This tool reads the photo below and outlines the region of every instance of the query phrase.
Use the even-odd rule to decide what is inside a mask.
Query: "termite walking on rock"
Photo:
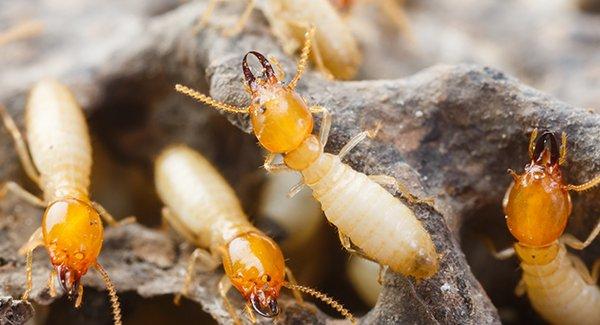
[[[313,289],[296,284],[291,272],[285,265],[283,254],[275,242],[252,225],[243,211],[233,190],[213,166],[199,153],[187,147],[181,145],[168,148],[161,153],[155,162],[155,181],[158,194],[166,206],[163,210],[163,216],[176,231],[198,247],[191,255],[182,292],[175,298],[176,304],[182,295],[186,295],[189,289],[197,260],[200,260],[207,270],[213,270],[222,262],[225,274],[219,283],[219,291],[232,317],[239,322],[237,315],[226,295],[232,285],[238,290],[247,301],[245,309],[253,322],[255,319],[253,310],[265,317],[275,317],[279,312],[277,299],[283,286],[292,289],[297,300],[302,304],[302,299],[299,292],[307,293],[323,300],[354,323],[354,319],[351,313],[333,299]],[[288,281],[284,280],[287,273]]]
[[[379,184],[394,185],[411,203],[416,200],[396,178],[382,175],[368,176],[354,170],[342,162],[343,157],[353,148],[368,136],[375,136],[373,131],[365,131],[355,136],[343,147],[338,155],[323,152],[329,133],[331,117],[326,109],[316,106],[308,107],[303,98],[294,90],[305,68],[313,28],[308,32],[296,74],[289,84],[285,85],[280,82],[268,60],[260,53],[252,51],[245,55],[242,62],[242,68],[252,101],[249,107],[242,108],[219,102],[182,85],[176,85],[176,90],[222,111],[250,114],[254,133],[260,143],[269,153],[264,166],[268,171],[291,170],[302,173],[304,183],[312,188],[314,197],[320,202],[328,220],[338,228],[341,241],[346,249],[375,261],[383,266],[388,266],[394,271],[417,278],[428,278],[435,274],[438,268],[438,256],[430,236],[410,209]],[[263,75],[257,79],[252,73],[247,61],[250,55],[256,56],[263,68]],[[312,134],[313,124],[312,112],[324,112],[319,138]],[[272,164],[276,155],[283,155],[284,164]],[[302,187],[298,186],[290,191],[291,196]]]
[[[304,32],[311,26],[316,26],[316,31],[312,45],[312,60],[320,71],[327,75],[339,79],[352,79],[357,72],[362,60],[362,56],[357,43],[350,29],[347,24],[328,0],[248,0],[247,7],[236,24],[226,31],[226,35],[234,35],[242,31],[251,15],[252,10],[256,6],[262,11],[269,22],[271,30],[281,43],[285,52],[290,55],[300,49],[303,43]],[[206,25],[216,5],[219,0],[211,0],[195,28],[197,30]]]
[[[32,181],[38,185],[43,192],[43,200],[28,192],[14,182],[6,182],[0,190],[0,196],[10,191],[33,205],[45,208],[41,227],[37,229],[26,244],[19,251],[26,256],[26,289],[22,298],[26,301],[32,289],[32,262],[34,249],[39,246],[44,246],[47,250],[53,266],[48,283],[51,295],[55,295],[54,281],[57,276],[69,298],[76,298],[75,307],[80,306],[83,296],[83,286],[80,280],[91,266],[97,270],[107,286],[112,304],[115,324],[121,324],[120,308],[115,288],[107,273],[97,261],[103,243],[103,227],[100,217],[104,218],[109,224],[117,224],[113,217],[99,204],[90,200],[89,195],[90,176],[92,161],[91,145],[84,115],[72,94],[67,87],[53,80],[44,80],[35,85],[28,98],[25,116],[27,143],[4,108],[0,106],[0,114],[6,128],[14,139],[17,152],[26,173]]]
[[[579,250],[588,246],[600,232],[600,222],[586,240],[582,242],[570,234],[563,235],[572,207],[569,191],[584,191],[600,184],[600,176],[582,185],[567,184],[563,178],[560,167],[566,160],[566,134],[562,133],[562,144],[559,149],[558,141],[552,132],[545,131],[539,136],[536,128],[532,133],[529,146],[530,163],[526,165],[524,173],[520,174],[509,171],[514,180],[508,189],[503,202],[508,228],[518,242],[512,247],[494,254],[499,259],[508,258],[516,253],[520,259],[523,276],[516,290],[517,295],[527,294],[534,309],[548,321],[557,324],[600,324],[600,290],[596,284],[600,269],[600,260],[596,261],[590,275],[585,265],[579,258],[567,252],[566,246]]]

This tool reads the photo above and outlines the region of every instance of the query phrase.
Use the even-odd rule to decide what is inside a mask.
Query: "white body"
[[[341,162],[337,156],[323,152],[318,159],[302,172],[306,184],[312,188],[314,197],[320,202],[328,220],[338,228],[340,232],[348,236],[354,244],[368,256],[382,265],[387,265],[394,271],[419,278],[428,277],[437,271],[437,254],[431,238],[411,210],[378,184],[369,179],[365,174],[357,172],[347,165]]]
[[[256,230],[249,222],[233,190],[213,166],[200,154],[185,146],[176,146],[167,149],[160,154],[155,164],[155,182],[159,196],[185,229],[192,232],[195,237],[190,239],[200,247],[214,250],[226,244],[234,238],[243,233]]]
[[[361,299],[372,308],[376,303],[382,288],[382,286],[378,281],[380,266],[372,261],[357,257],[352,257],[348,263],[347,268],[348,277]]]
[[[268,20],[272,31],[282,43],[286,52],[290,54],[299,49],[304,42],[304,34],[312,24],[316,28],[314,47],[318,47],[325,66],[336,78],[349,79],[355,75],[361,62],[361,54],[352,32],[345,22],[328,0],[262,0],[257,3]]]
[[[560,244],[558,255],[552,262],[544,265],[529,265],[524,262],[520,263],[523,270],[523,279],[525,283],[527,294],[534,309],[547,320],[554,324],[592,325],[600,324],[600,290],[596,284],[589,284],[585,282],[568,257],[564,244]]]
[[[84,114],[72,94],[67,87],[55,81],[48,80],[37,83],[29,95],[26,111],[26,120],[27,138],[31,155],[34,163],[40,173],[40,185],[46,202],[52,202],[58,199],[68,197],[87,200],[92,162],[92,152],[88,130]]]

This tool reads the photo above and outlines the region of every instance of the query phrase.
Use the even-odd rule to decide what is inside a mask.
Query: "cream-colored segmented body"
[[[222,247],[241,234],[252,231],[257,231],[249,222],[241,207],[240,203],[232,189],[214,167],[200,154],[184,146],[174,146],[163,151],[156,161],[155,170],[155,180],[158,193],[160,197],[166,205],[177,217],[184,227],[194,234],[194,238],[187,238],[201,247],[212,250]]]
[[[283,44],[285,51],[289,54],[294,53],[302,46],[305,33],[308,27],[315,26],[316,30],[314,43],[313,60],[316,52],[320,54],[324,65],[334,77],[341,79],[350,79],[356,74],[362,59],[362,56],[356,41],[349,27],[328,0],[259,0],[258,4],[270,23],[273,32]]]
[[[26,134],[32,159],[40,174],[40,187],[44,194],[44,201],[51,202],[66,197],[87,200],[92,162],[92,152],[88,130],[84,115],[73,95],[67,87],[53,80],[46,80],[36,84],[32,90],[28,99],[25,121],[27,133]]]
[[[595,284],[589,284],[582,277],[569,258],[564,244],[552,244],[559,245],[557,257],[545,265],[532,265],[522,261],[520,266],[523,270],[523,280],[527,294],[534,309],[547,320],[554,324],[572,324],[576,325],[595,324],[600,324],[600,288]]]
[[[368,256],[382,265],[387,265],[394,271],[420,278],[429,277],[437,271],[438,257],[433,243],[429,235],[410,209],[381,186],[370,179],[365,174],[357,172],[347,165],[341,162],[338,156],[323,152],[309,167],[301,171],[306,184],[312,188],[314,197],[320,202],[327,218],[334,225]]]

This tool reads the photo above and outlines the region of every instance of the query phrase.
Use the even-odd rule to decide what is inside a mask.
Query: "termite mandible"
[[[246,8],[236,24],[224,32],[228,36],[232,36],[242,31],[251,15],[253,8],[258,7],[264,14],[270,24],[271,30],[281,43],[285,52],[290,56],[302,47],[304,31],[311,26],[315,26],[316,30],[312,44],[312,60],[318,69],[327,76],[345,80],[353,78],[356,74],[362,60],[362,55],[354,36],[344,20],[328,0],[248,0]],[[202,16],[194,29],[198,30],[207,24],[218,0],[211,0]]]
[[[249,222],[233,190],[215,168],[199,153],[184,145],[177,145],[165,149],[155,161],[155,184],[159,196],[166,206],[162,210],[164,219],[182,236],[198,247],[190,257],[183,289],[174,299],[177,304],[182,295],[186,295],[193,278],[196,261],[200,260],[207,270],[215,270],[222,262],[225,274],[219,283],[219,291],[232,318],[239,323],[239,318],[226,295],[232,284],[247,301],[245,309],[251,320],[255,323],[254,311],[265,317],[275,317],[279,312],[277,300],[282,286],[291,289],[299,303],[303,303],[299,291],[315,296],[331,306],[354,324],[354,316],[340,304],[326,295],[314,289],[296,284],[292,273],[285,265],[283,254],[277,244]],[[284,280],[287,273],[288,281]]]
[[[118,224],[113,217],[98,203],[90,200],[89,195],[90,176],[92,161],[92,152],[87,125],[82,111],[68,88],[54,80],[45,80],[37,83],[31,91],[27,102],[25,119],[27,144],[13,120],[4,108],[0,105],[0,115],[6,128],[14,140],[16,149],[26,174],[43,191],[43,200],[32,194],[13,182],[4,183],[0,190],[0,198],[9,190],[31,204],[45,209],[41,225],[19,252],[26,255],[26,289],[22,296],[23,301],[27,299],[32,289],[32,272],[33,250],[39,246],[44,246],[47,250],[53,267],[48,283],[52,297],[56,294],[54,281],[57,276],[62,287],[70,299],[76,297],[75,306],[79,308],[83,297],[83,286],[80,280],[90,267],[95,268],[105,283],[110,295],[115,325],[121,324],[121,312],[116,290],[107,273],[97,261],[103,243],[103,227],[100,217],[112,225]],[[130,222],[134,220],[128,219],[121,222]]]
[[[320,202],[328,220],[338,228],[340,240],[347,250],[373,260],[383,266],[388,266],[394,271],[420,279],[433,276],[438,271],[438,256],[431,237],[410,209],[379,184],[393,185],[411,202],[417,201],[396,178],[384,175],[368,176],[354,170],[342,162],[343,157],[366,137],[373,137],[375,132],[366,130],[355,136],[343,147],[337,156],[323,152],[328,136],[332,118],[327,110],[317,106],[309,107],[301,96],[294,90],[304,71],[310,48],[310,40],[315,27],[306,32],[306,39],[295,77],[286,85],[281,83],[266,57],[255,51],[248,52],[243,58],[242,67],[248,91],[252,99],[250,107],[242,108],[220,102],[182,85],[176,85],[176,90],[212,107],[226,112],[250,114],[253,130],[261,146],[269,152],[263,167],[269,171],[293,170],[302,174],[304,183],[312,188],[314,197]],[[256,56],[263,68],[263,75],[257,79],[252,73],[247,61],[249,55]],[[312,134],[313,124],[312,112],[324,112],[319,138]],[[283,155],[284,164],[272,164],[276,155]],[[290,191],[291,196],[303,186],[299,186]]]
[[[507,259],[516,253],[521,261],[523,276],[515,291],[519,296],[526,293],[534,309],[549,322],[556,324],[600,324],[600,290],[596,284],[600,270],[600,259],[595,262],[591,275],[585,265],[578,257],[567,252],[566,246],[579,250],[588,246],[600,232],[600,221],[584,243],[569,234],[563,235],[572,207],[569,191],[585,191],[600,184],[600,175],[581,185],[567,184],[562,176],[561,167],[566,160],[566,134],[562,133],[561,147],[552,131],[543,131],[539,136],[536,128],[531,135],[529,146],[530,163],[526,165],[522,175],[510,170],[513,181],[506,193],[503,203],[507,224],[510,232],[517,240],[514,246],[494,254],[497,259]]]

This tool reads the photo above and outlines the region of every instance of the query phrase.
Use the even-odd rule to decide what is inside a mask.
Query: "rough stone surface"
[[[467,241],[459,245],[466,222],[503,219],[499,203],[509,182],[506,168],[520,169],[526,161],[527,136],[535,126],[569,133],[569,157],[565,172],[569,181],[580,184],[600,171],[596,139],[600,126],[600,117],[592,110],[574,107],[529,87],[498,70],[476,65],[438,65],[401,80],[342,82],[328,81],[317,73],[307,72],[297,90],[311,104],[326,106],[335,116],[326,152],[337,152],[352,136],[381,122],[383,127],[375,139],[365,141],[346,157],[353,168],[368,174],[388,174],[405,182],[416,195],[436,198],[435,208],[412,206],[434,240],[441,259],[440,271],[434,278],[419,282],[388,272],[378,304],[361,320],[365,323],[418,323],[477,324],[500,323],[499,314],[469,268],[463,250],[475,250],[473,267],[488,290],[493,282],[500,282],[490,295],[509,296],[514,285],[514,264],[508,264],[509,271],[499,271]],[[204,3],[189,3],[160,16],[177,2],[156,1],[156,5],[122,5],[120,1],[109,1],[90,18],[91,26],[103,26],[110,16],[115,30],[97,31],[103,38],[75,29],[64,35],[55,31],[59,22],[91,7],[75,7],[47,21],[49,37],[42,40],[57,45],[46,61],[40,62],[43,47],[34,51],[23,44],[8,44],[10,51],[24,51],[30,55],[1,74],[0,99],[20,121],[26,90],[36,79],[52,75],[71,85],[87,112],[94,137],[95,161],[93,195],[118,217],[133,213],[144,223],[156,226],[160,207],[152,188],[151,160],[163,146],[173,142],[185,142],[202,151],[219,166],[238,191],[250,216],[260,180],[252,174],[262,162],[254,138],[230,126],[219,114],[173,92],[173,83],[185,83],[233,105],[248,105],[248,98],[243,90],[240,65],[242,55],[250,49],[279,57],[290,78],[296,60],[284,56],[259,13],[254,13],[252,22],[240,36],[228,39],[211,27],[194,36],[190,30]],[[174,237],[138,224],[107,230],[101,260],[121,293],[133,291],[145,298],[176,293],[182,284],[186,259],[192,249]],[[16,251],[39,224],[41,211],[27,205],[10,194],[0,201],[0,296],[20,296],[25,282],[23,258]],[[190,297],[221,323],[231,322],[215,287],[222,274],[197,272]],[[575,207],[569,230],[582,237],[596,220],[600,207],[593,190],[575,197]],[[0,127],[0,180],[13,179],[35,190],[23,176],[9,138]],[[327,323],[332,319],[321,312],[299,307],[286,294],[281,300],[284,312],[280,319],[286,323]],[[53,301],[45,287],[49,266],[46,254],[41,250],[35,255],[33,302],[49,305]],[[240,9],[233,6],[218,11],[216,21],[232,23]],[[103,284],[93,270],[85,278],[84,285],[102,290]],[[246,118],[231,115],[226,118],[245,131],[250,132]],[[98,42],[94,55],[76,50]],[[496,228],[486,228],[491,234],[507,234],[502,223]],[[30,311],[15,315],[23,321],[31,316],[30,309],[17,309]],[[74,52],[81,61],[62,62]],[[18,69],[35,62],[24,74]],[[115,15],[110,5],[124,8]],[[236,307],[243,302],[232,293]],[[2,63],[21,56],[14,54]],[[134,29],[120,24],[136,24]],[[597,252],[596,244],[587,251]],[[0,10],[8,17],[12,11]]]
[[[23,323],[33,316],[34,311],[30,303],[23,301],[19,300],[15,300],[11,297],[0,297],[0,325],[4,325],[21,324]]]

